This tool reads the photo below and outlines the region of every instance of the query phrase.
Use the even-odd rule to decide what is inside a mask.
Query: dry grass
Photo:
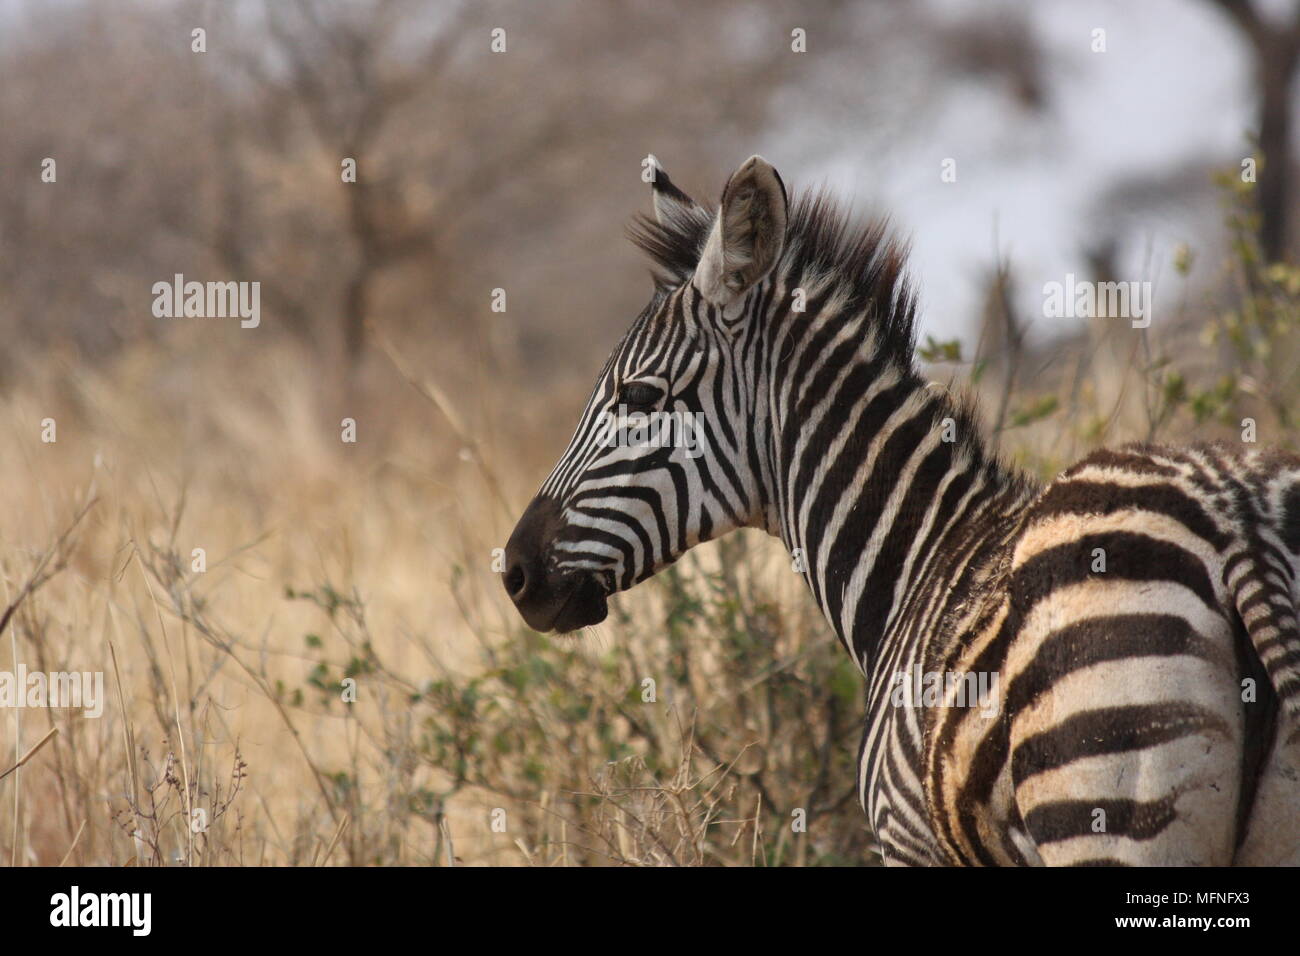
[[[335,381],[288,341],[262,348],[200,322],[176,324],[164,343],[136,345],[95,369],[50,354],[29,364],[5,392],[0,513],[0,670],[103,671],[108,700],[99,720],[67,710],[8,708],[0,717],[0,860],[15,864],[255,865],[264,864],[780,865],[870,861],[870,841],[853,792],[862,684],[823,626],[776,543],[749,532],[711,544],[614,604],[610,621],[577,640],[543,638],[521,627],[491,565],[516,515],[564,443],[581,388],[505,389],[480,366],[454,387],[437,387],[386,344],[354,382]],[[1233,437],[1242,414],[1258,415],[1261,442],[1295,445],[1300,383],[1278,371],[1295,367],[1300,273],[1255,264],[1247,246],[1232,271],[1247,296],[1201,309],[1207,319],[1159,341],[1136,337],[1098,373],[1099,336],[1011,364],[1025,373],[1008,387],[981,364],[950,369],[957,382],[978,378],[990,407],[1007,409],[1001,446],[1028,468],[1047,474],[1095,444],[1147,437]],[[1199,323],[1219,339],[1211,360],[1193,335]],[[357,419],[358,443],[340,441],[341,418]],[[42,420],[57,421],[57,443],[41,442]],[[803,810],[807,832],[790,825]]]
[[[409,370],[417,390],[389,360],[376,361],[343,403],[290,346],[243,352],[210,348],[210,328],[178,326],[165,346],[139,345],[101,369],[62,367],[56,358],[13,387],[6,405],[2,561],[5,598],[15,606],[0,652],[0,669],[103,671],[109,700],[99,720],[66,709],[12,709],[0,714],[0,770],[6,770],[38,740],[44,745],[0,784],[0,858],[22,864],[420,864],[450,861],[530,864],[748,862],[767,853],[756,838],[773,762],[790,758],[798,726],[776,732],[734,699],[749,681],[789,671],[813,700],[825,695],[806,661],[812,645],[816,668],[843,668],[804,606],[795,633],[776,619],[778,604],[799,608],[798,582],[781,554],[759,540],[728,545],[757,551],[725,588],[712,551],[622,603],[615,619],[581,641],[548,641],[523,630],[501,592],[491,558],[568,428],[510,407],[463,409]],[[842,737],[856,732],[849,700],[822,730]],[[344,414],[358,420],[358,444],[339,440]],[[756,634],[768,644],[737,666],[734,658]],[[651,704],[640,700],[644,678],[656,678],[662,696]],[[356,703],[341,700],[345,677],[357,680]],[[788,751],[754,764],[755,745]],[[40,441],[45,418],[57,423],[57,442]],[[206,571],[194,571],[195,548],[206,552]],[[555,403],[566,418],[577,396]],[[864,843],[861,820],[845,815]]]

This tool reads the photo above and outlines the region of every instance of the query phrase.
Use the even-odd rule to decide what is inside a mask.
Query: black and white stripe
[[[656,168],[655,219],[639,220],[632,235],[657,266],[656,294],[608,361],[570,444],[512,539],[516,565],[535,569],[506,583],[529,623],[586,619],[567,594],[604,596],[648,578],[695,544],[742,526],[762,527],[786,542],[833,630],[867,677],[867,710],[859,764],[859,794],[888,862],[904,864],[1300,862],[1300,459],[1276,453],[1136,446],[1094,453],[1042,488],[986,452],[969,409],[920,377],[913,362],[913,298],[903,276],[903,254],[878,225],[856,229],[824,198],[803,196],[791,205],[776,170],[754,156],[731,176],[716,213],[694,203]],[[629,397],[654,397],[651,410],[699,415],[704,453],[692,458],[680,447],[628,447],[593,441],[601,421]],[[992,675],[998,681],[995,717],[944,687],[939,700],[898,700],[899,675]]]

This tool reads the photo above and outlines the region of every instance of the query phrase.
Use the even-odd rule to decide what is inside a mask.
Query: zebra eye
[[[639,382],[631,382],[623,385],[620,390],[618,397],[620,403],[633,408],[645,408],[655,405],[663,396],[662,390],[652,385]]]

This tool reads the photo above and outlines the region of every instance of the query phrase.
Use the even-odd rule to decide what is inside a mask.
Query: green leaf
[[[1027,408],[1013,413],[1008,424],[1008,428],[1023,427],[1046,418],[1054,413],[1058,409],[1059,401],[1055,395],[1050,395],[1039,400]]]

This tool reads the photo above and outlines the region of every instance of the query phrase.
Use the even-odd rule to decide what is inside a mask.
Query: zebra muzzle
[[[506,545],[503,583],[510,598],[528,626],[538,631],[567,633],[603,621],[607,615],[606,588],[595,574],[589,572],[557,571],[548,567],[547,554],[564,526],[563,514],[554,499],[539,496],[532,501],[519,521]]]

